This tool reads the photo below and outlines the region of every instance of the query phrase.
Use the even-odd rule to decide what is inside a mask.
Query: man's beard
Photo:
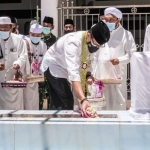
[[[68,30],[63,32],[65,33],[63,34],[67,34],[75,31],[71,30]]]

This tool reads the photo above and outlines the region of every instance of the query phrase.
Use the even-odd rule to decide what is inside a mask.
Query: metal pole
[[[64,2],[62,2],[62,17],[61,15],[62,19],[62,26],[61,37],[63,35],[63,31],[64,21],[64,11],[63,6],[64,8]]]
[[[39,11],[38,13],[39,9],[38,5],[37,4],[37,9],[36,16],[36,20],[39,21],[38,17],[39,19]]]
[[[61,24],[61,35],[62,37],[63,25],[63,4],[61,4],[61,22],[60,20]]]
[[[67,18],[69,18],[69,9],[68,10],[69,4],[69,0],[67,0],[67,8],[66,6],[67,12]],[[72,6],[70,9],[73,9]],[[64,8],[65,8],[65,7],[64,6]]]
[[[139,14],[139,44],[140,48],[139,46],[140,50],[140,53],[142,51],[141,46],[142,46],[141,41],[141,29],[142,31],[141,24],[141,14]]]
[[[71,9],[71,17],[73,21],[73,9]],[[73,0],[71,3],[71,7],[73,7]]]
[[[82,16],[80,16],[80,30],[82,30]]]

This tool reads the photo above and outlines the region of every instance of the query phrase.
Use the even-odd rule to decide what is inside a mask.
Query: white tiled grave
[[[144,149],[146,150],[150,148],[150,121],[136,120],[129,116],[128,111],[98,111],[100,118],[94,118],[96,119],[88,118],[81,118],[81,116],[78,112],[68,111],[0,111],[0,150],[101,150],[140,150]]]

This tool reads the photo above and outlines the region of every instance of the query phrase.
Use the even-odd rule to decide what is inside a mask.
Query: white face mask
[[[111,23],[107,22],[104,20],[103,21],[107,26],[108,27],[110,32],[112,32],[114,29],[115,31],[116,25],[115,23]]]
[[[8,31],[0,31],[0,38],[4,40],[8,39],[10,35],[10,32]]]

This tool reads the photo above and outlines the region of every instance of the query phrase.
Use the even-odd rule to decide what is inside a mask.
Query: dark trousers
[[[50,109],[52,110],[56,109],[56,110],[60,109],[65,110],[73,110],[74,101],[73,96],[71,89],[70,83],[69,83],[67,79],[63,78],[58,78],[51,75],[49,69],[47,69],[47,72],[46,70],[45,75],[47,79],[49,92],[50,98]]]

